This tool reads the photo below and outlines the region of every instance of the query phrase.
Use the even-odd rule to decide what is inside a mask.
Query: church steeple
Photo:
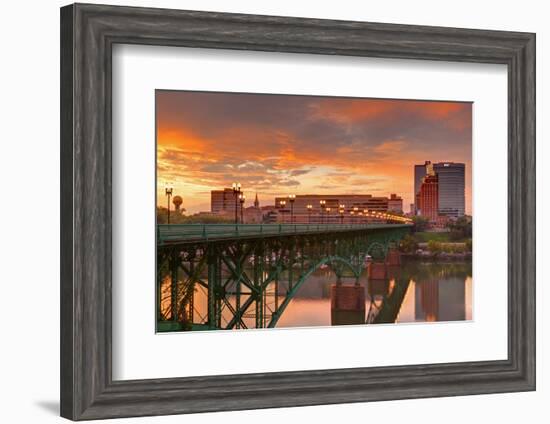
[[[259,202],[257,193],[256,193],[254,202],[254,206],[255,208],[259,208]]]

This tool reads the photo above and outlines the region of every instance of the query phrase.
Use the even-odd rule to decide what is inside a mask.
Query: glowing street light
[[[286,201],[284,200],[280,200],[279,205],[280,203],[282,217],[282,221],[283,223],[285,222],[284,215],[284,210],[286,203]]]
[[[308,223],[311,223],[311,217],[312,207],[314,207],[310,204],[309,204],[305,207],[307,207],[308,215]]]
[[[239,198],[239,195],[241,191],[241,184],[237,182],[234,182],[232,185],[233,192],[235,200],[235,224],[239,223],[238,222],[238,216],[237,211],[238,207],[237,206]]]
[[[239,197],[240,206],[241,224],[244,224],[243,215],[243,206],[245,202],[246,198],[244,194],[240,194]]]
[[[170,199],[173,193],[173,187],[171,183],[167,182],[165,186],[165,194],[167,197],[167,224],[170,224]]]
[[[293,213],[293,207],[296,197],[296,195],[295,194],[291,194],[287,196],[290,203],[291,209],[291,222],[292,224],[294,220]]]
[[[320,203],[321,211],[321,223],[325,222],[324,221],[324,211],[326,207],[326,201],[324,200],[320,200],[319,203]]]

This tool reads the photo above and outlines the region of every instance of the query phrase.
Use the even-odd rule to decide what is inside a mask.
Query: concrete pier
[[[368,271],[368,275],[369,279],[381,280],[385,280],[387,278],[387,274],[386,265],[384,262],[372,262],[369,267]]]
[[[399,251],[397,249],[393,248],[394,249],[389,249],[386,258],[386,264],[391,266],[400,265],[401,263],[401,255]]]
[[[342,285],[336,284],[331,286],[331,325],[340,325],[363,324],[365,323],[365,285]]]

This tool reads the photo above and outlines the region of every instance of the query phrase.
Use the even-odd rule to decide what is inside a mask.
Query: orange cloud
[[[327,193],[356,192],[379,194],[397,193],[404,197],[404,208],[412,201],[413,165],[428,160],[466,162],[467,173],[471,174],[471,104],[465,103],[364,99],[327,98],[310,96],[239,95],[223,94],[203,96],[195,92],[161,92],[157,97],[157,147],[158,203],[164,206],[163,181],[175,183],[176,192],[184,197],[184,207],[191,212],[208,209],[210,190],[223,188],[238,180],[248,192],[258,192],[261,202],[271,202],[275,194],[310,193],[322,190]],[[467,186],[467,210],[471,188]]]

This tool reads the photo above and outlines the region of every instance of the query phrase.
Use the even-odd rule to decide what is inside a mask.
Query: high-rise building
[[[439,215],[453,217],[460,217],[464,215],[465,211],[465,163],[441,162],[433,164],[433,171],[437,174],[439,187],[438,190]]]
[[[423,177],[419,192],[417,196],[418,202],[418,208],[417,213],[428,218],[433,222],[437,221],[439,215],[438,200],[438,175],[427,175]]]
[[[419,193],[422,182],[422,178],[433,173],[433,168],[431,165],[431,161],[425,161],[425,164],[414,165],[414,194],[415,214],[419,208],[417,201],[417,196]]]
[[[463,216],[465,212],[465,163],[446,162],[432,163],[428,161],[421,165],[414,165],[414,198],[415,214],[426,214],[420,210],[419,196],[424,177],[436,175],[438,179],[438,213],[440,216],[457,217]]]

